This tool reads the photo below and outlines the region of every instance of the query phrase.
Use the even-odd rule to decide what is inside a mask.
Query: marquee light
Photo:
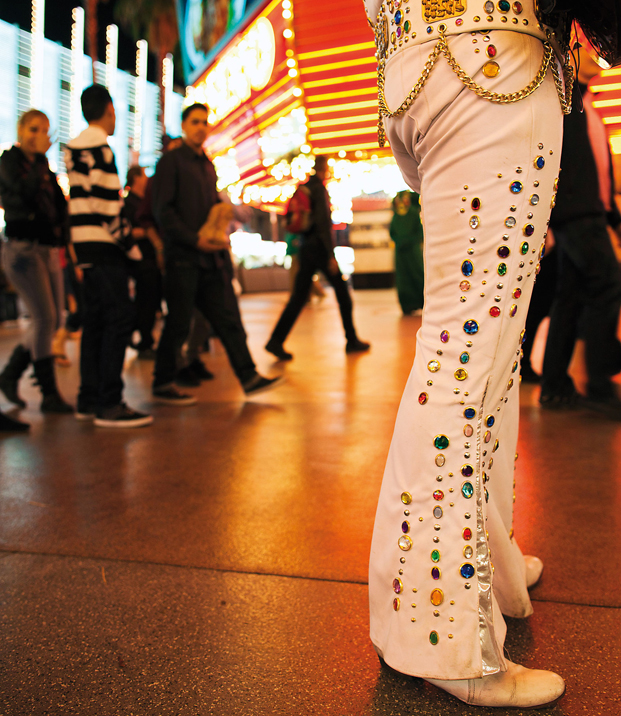
[[[258,19],[242,37],[239,43],[230,49],[215,65],[193,91],[193,101],[204,103],[210,108],[210,123],[217,123],[250,97],[252,90],[261,90],[269,83],[274,67],[276,46],[273,27],[267,18],[263,17]]]
[[[116,76],[118,61],[118,25],[110,24],[106,29],[106,38],[107,42],[106,49],[106,86],[113,98],[116,90]]]
[[[76,7],[72,10],[71,49],[71,78],[70,101],[70,136],[75,136],[78,132],[81,120],[81,107],[80,100],[83,84],[84,30],[84,9],[81,7]]]
[[[44,30],[45,0],[33,0],[31,8],[31,68],[30,103],[32,107],[41,107],[43,100],[43,82],[44,60]]]
[[[137,48],[136,57],[136,92],[134,122],[134,135],[133,150],[140,153],[142,142],[142,127],[143,109],[146,101],[147,75],[148,44],[146,40],[139,40],[136,44]]]

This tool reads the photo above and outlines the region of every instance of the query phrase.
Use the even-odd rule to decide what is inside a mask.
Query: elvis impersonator
[[[577,19],[602,57],[616,62],[617,3],[609,2],[601,33],[593,19],[606,3],[490,0],[364,0],[368,19],[374,30],[377,47],[381,144],[385,133],[408,186],[422,195],[425,242],[425,306],[414,364],[402,398],[379,499],[372,545],[369,576],[371,639],[382,661],[396,670],[425,679],[467,703],[484,706],[535,708],[553,704],[566,691],[563,679],[553,672],[527,669],[508,660],[503,651],[506,628],[503,616],[528,617],[533,611],[527,589],[538,581],[544,564],[536,557],[523,556],[513,535],[514,470],[519,414],[519,363],[526,316],[558,183],[563,117],[570,110],[573,76],[568,47],[571,20]]]

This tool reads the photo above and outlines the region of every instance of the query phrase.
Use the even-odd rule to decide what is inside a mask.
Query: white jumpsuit
[[[513,535],[514,465],[518,433],[520,344],[558,178],[562,133],[562,110],[551,70],[540,86],[526,98],[506,104],[494,104],[470,90],[441,56],[419,96],[403,115],[385,120],[386,133],[395,157],[409,186],[422,195],[425,248],[425,305],[414,364],[401,401],[378,504],[370,562],[369,584],[372,643],[388,665],[404,673],[435,679],[472,679],[507,669],[502,650],[506,629],[502,614],[520,618],[533,613],[526,587],[524,560]],[[480,85],[498,93],[512,93],[527,87],[539,71],[544,53],[541,27],[533,34],[514,31],[513,18],[533,17],[533,1],[509,4],[507,29],[498,28],[500,3],[468,2],[485,19],[485,8],[493,7],[493,29],[448,35],[450,51],[463,70]],[[385,91],[388,108],[397,109],[417,81],[438,37],[438,22],[434,22],[432,39],[396,49],[387,56]],[[391,32],[397,9],[412,8],[405,17],[418,18],[419,36],[427,2],[391,4]],[[366,9],[372,21],[376,19],[379,3],[368,0]],[[434,5],[466,6],[445,2]]]

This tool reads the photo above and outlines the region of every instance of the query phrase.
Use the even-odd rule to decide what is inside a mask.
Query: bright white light
[[[307,154],[311,152],[311,147],[307,144],[303,144],[300,148],[300,149],[302,153]]]
[[[342,158],[346,157],[346,151],[344,150],[340,150],[339,149],[338,156]]]
[[[41,107],[43,99],[44,44],[45,40],[44,33],[45,0],[32,0],[31,13],[31,64],[30,103],[32,107]]]
[[[291,9],[292,5],[291,1],[289,0],[283,0],[282,5],[283,9],[287,10]]]
[[[293,68],[296,66],[296,62],[295,59],[291,58],[289,58],[286,63],[289,68]]]
[[[293,37],[293,31],[287,28],[283,32],[283,36],[287,39],[289,39]]]
[[[286,10],[282,12],[282,17],[285,19],[291,19],[292,15],[292,13],[288,10]]]
[[[81,98],[83,77],[82,68],[84,52],[84,9],[81,7],[75,7],[72,11],[71,50],[71,78],[70,101],[70,136],[73,137],[77,135],[80,125],[82,116],[81,111],[80,96]]]
[[[295,87],[292,92],[294,96],[299,97],[302,95],[302,91],[301,88],[297,87]]]
[[[296,77],[298,73],[296,69],[292,68],[293,69],[289,69],[288,73],[289,77],[293,78]]]
[[[142,123],[144,108],[146,100],[147,76],[148,44],[146,40],[139,40],[136,44],[137,49],[136,54],[136,79],[134,125],[134,135],[133,150],[139,153],[141,149],[142,137]]]
[[[116,92],[116,77],[118,61],[118,26],[112,24],[106,27],[106,71],[105,75],[106,79],[106,87],[114,99]]]

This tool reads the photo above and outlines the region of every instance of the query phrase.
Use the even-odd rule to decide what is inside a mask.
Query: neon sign
[[[276,47],[274,31],[270,21],[263,17],[258,19],[242,37],[239,43],[230,49],[195,87],[192,93],[192,101],[206,104],[209,109],[209,120],[211,124],[217,123],[251,97],[252,90],[261,90],[268,84],[274,68]]]

